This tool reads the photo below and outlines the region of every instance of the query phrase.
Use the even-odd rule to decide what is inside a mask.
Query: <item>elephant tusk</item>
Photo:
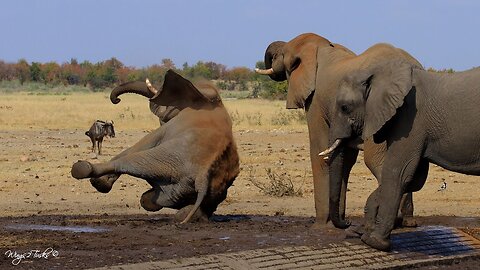
[[[259,74],[266,75],[270,75],[274,74],[274,72],[273,68],[267,69],[263,69],[255,68],[255,72]]]
[[[319,152],[319,156],[326,156],[333,152],[337,147],[338,147],[342,140],[341,139],[337,139],[329,148],[324,151],[320,153]]]
[[[147,77],[146,82],[147,86],[150,91],[154,94],[157,94],[158,90],[154,88],[152,84],[150,82],[148,78]]]

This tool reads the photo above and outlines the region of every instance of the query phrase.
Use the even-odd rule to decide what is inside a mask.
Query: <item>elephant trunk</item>
[[[256,69],[256,72],[260,74],[267,75],[273,80],[278,81],[284,81],[287,79],[285,66],[283,62],[283,48],[286,42],[282,41],[275,41],[270,44],[267,48],[265,52],[264,58],[265,68],[264,70],[260,69]]]
[[[330,161],[330,166],[329,175],[330,181],[329,204],[329,208],[330,218],[335,227],[342,229],[346,229],[351,225],[350,221],[344,219],[344,213],[340,213],[340,205],[342,198],[342,188],[344,176],[344,166],[345,146],[332,150]]]
[[[110,99],[113,104],[118,104],[121,100],[117,97],[125,93],[133,93],[138,94],[144,96],[148,98],[153,98],[154,94],[149,88],[146,83],[147,82],[136,81],[134,82],[130,82],[122,84],[113,89],[110,95]]]

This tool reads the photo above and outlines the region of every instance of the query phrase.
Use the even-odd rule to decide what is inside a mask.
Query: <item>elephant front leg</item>
[[[86,161],[78,161],[72,166],[71,173],[72,176],[77,179],[82,179],[92,177],[100,177],[107,174],[113,174],[115,173],[115,169],[113,163],[111,162],[102,163],[98,164],[91,164],[90,162]]]
[[[162,209],[164,207],[157,203],[157,199],[161,191],[153,188],[142,194],[142,196],[140,200],[140,203],[143,208],[148,211],[158,211]]]
[[[417,174],[417,169],[424,166],[419,166],[420,160],[420,156],[409,157],[407,154],[415,151],[404,152],[404,148],[403,151],[388,151],[395,154],[387,157],[382,172],[382,182],[379,187],[376,195],[377,199],[378,211],[375,221],[375,225],[372,232],[363,234],[361,239],[368,245],[379,250],[386,251],[390,250],[391,246],[390,236],[391,232],[394,228],[401,201],[407,186]],[[406,161],[401,159],[405,157],[409,158]]]

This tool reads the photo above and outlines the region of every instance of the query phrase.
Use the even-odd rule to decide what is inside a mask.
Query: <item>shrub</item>
[[[302,196],[303,194],[300,186],[296,190],[291,180],[291,176],[285,172],[279,174],[274,172],[271,168],[267,168],[266,171],[267,177],[270,181],[266,184],[264,184],[256,181],[252,170],[250,170],[250,174],[249,181],[255,186],[260,189],[260,191],[266,195],[277,197],[290,196]]]

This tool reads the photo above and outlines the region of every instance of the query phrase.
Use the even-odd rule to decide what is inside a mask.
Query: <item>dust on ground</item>
[[[148,213],[139,206],[140,195],[150,187],[144,180],[122,175],[109,194],[100,194],[86,181],[75,180],[70,175],[70,169],[73,163],[80,159],[87,159],[93,162],[107,161],[122,150],[138,141],[146,132],[117,130],[117,138],[104,140],[104,155],[94,158],[91,153],[91,145],[83,130],[18,130],[0,131],[0,192],[2,196],[0,202],[0,253],[0,269],[12,265],[3,254],[9,250],[23,252],[27,250],[52,248],[60,252],[58,257],[42,260],[25,260],[13,269],[69,269],[142,262],[284,245],[319,245],[344,239],[345,235],[341,230],[331,229],[311,230],[314,218],[313,188],[308,146],[308,135],[307,131],[269,130],[238,130],[234,132],[241,159],[241,173],[229,190],[227,199],[219,206],[212,223],[178,226],[171,219],[172,210],[164,209],[156,213]],[[478,178],[450,172],[431,164],[429,177],[423,189],[414,195],[415,215],[420,217],[420,223],[459,226],[479,238],[480,220]],[[361,157],[352,171],[347,194],[347,215],[359,222],[366,199],[376,186],[376,181],[366,168]],[[292,181],[295,188],[301,190],[302,196],[276,198],[262,194],[252,181],[268,184],[267,168]],[[57,226],[83,226],[107,229],[102,233],[47,230],[18,230],[13,227],[30,224]],[[446,189],[440,189],[444,181],[448,184]]]

